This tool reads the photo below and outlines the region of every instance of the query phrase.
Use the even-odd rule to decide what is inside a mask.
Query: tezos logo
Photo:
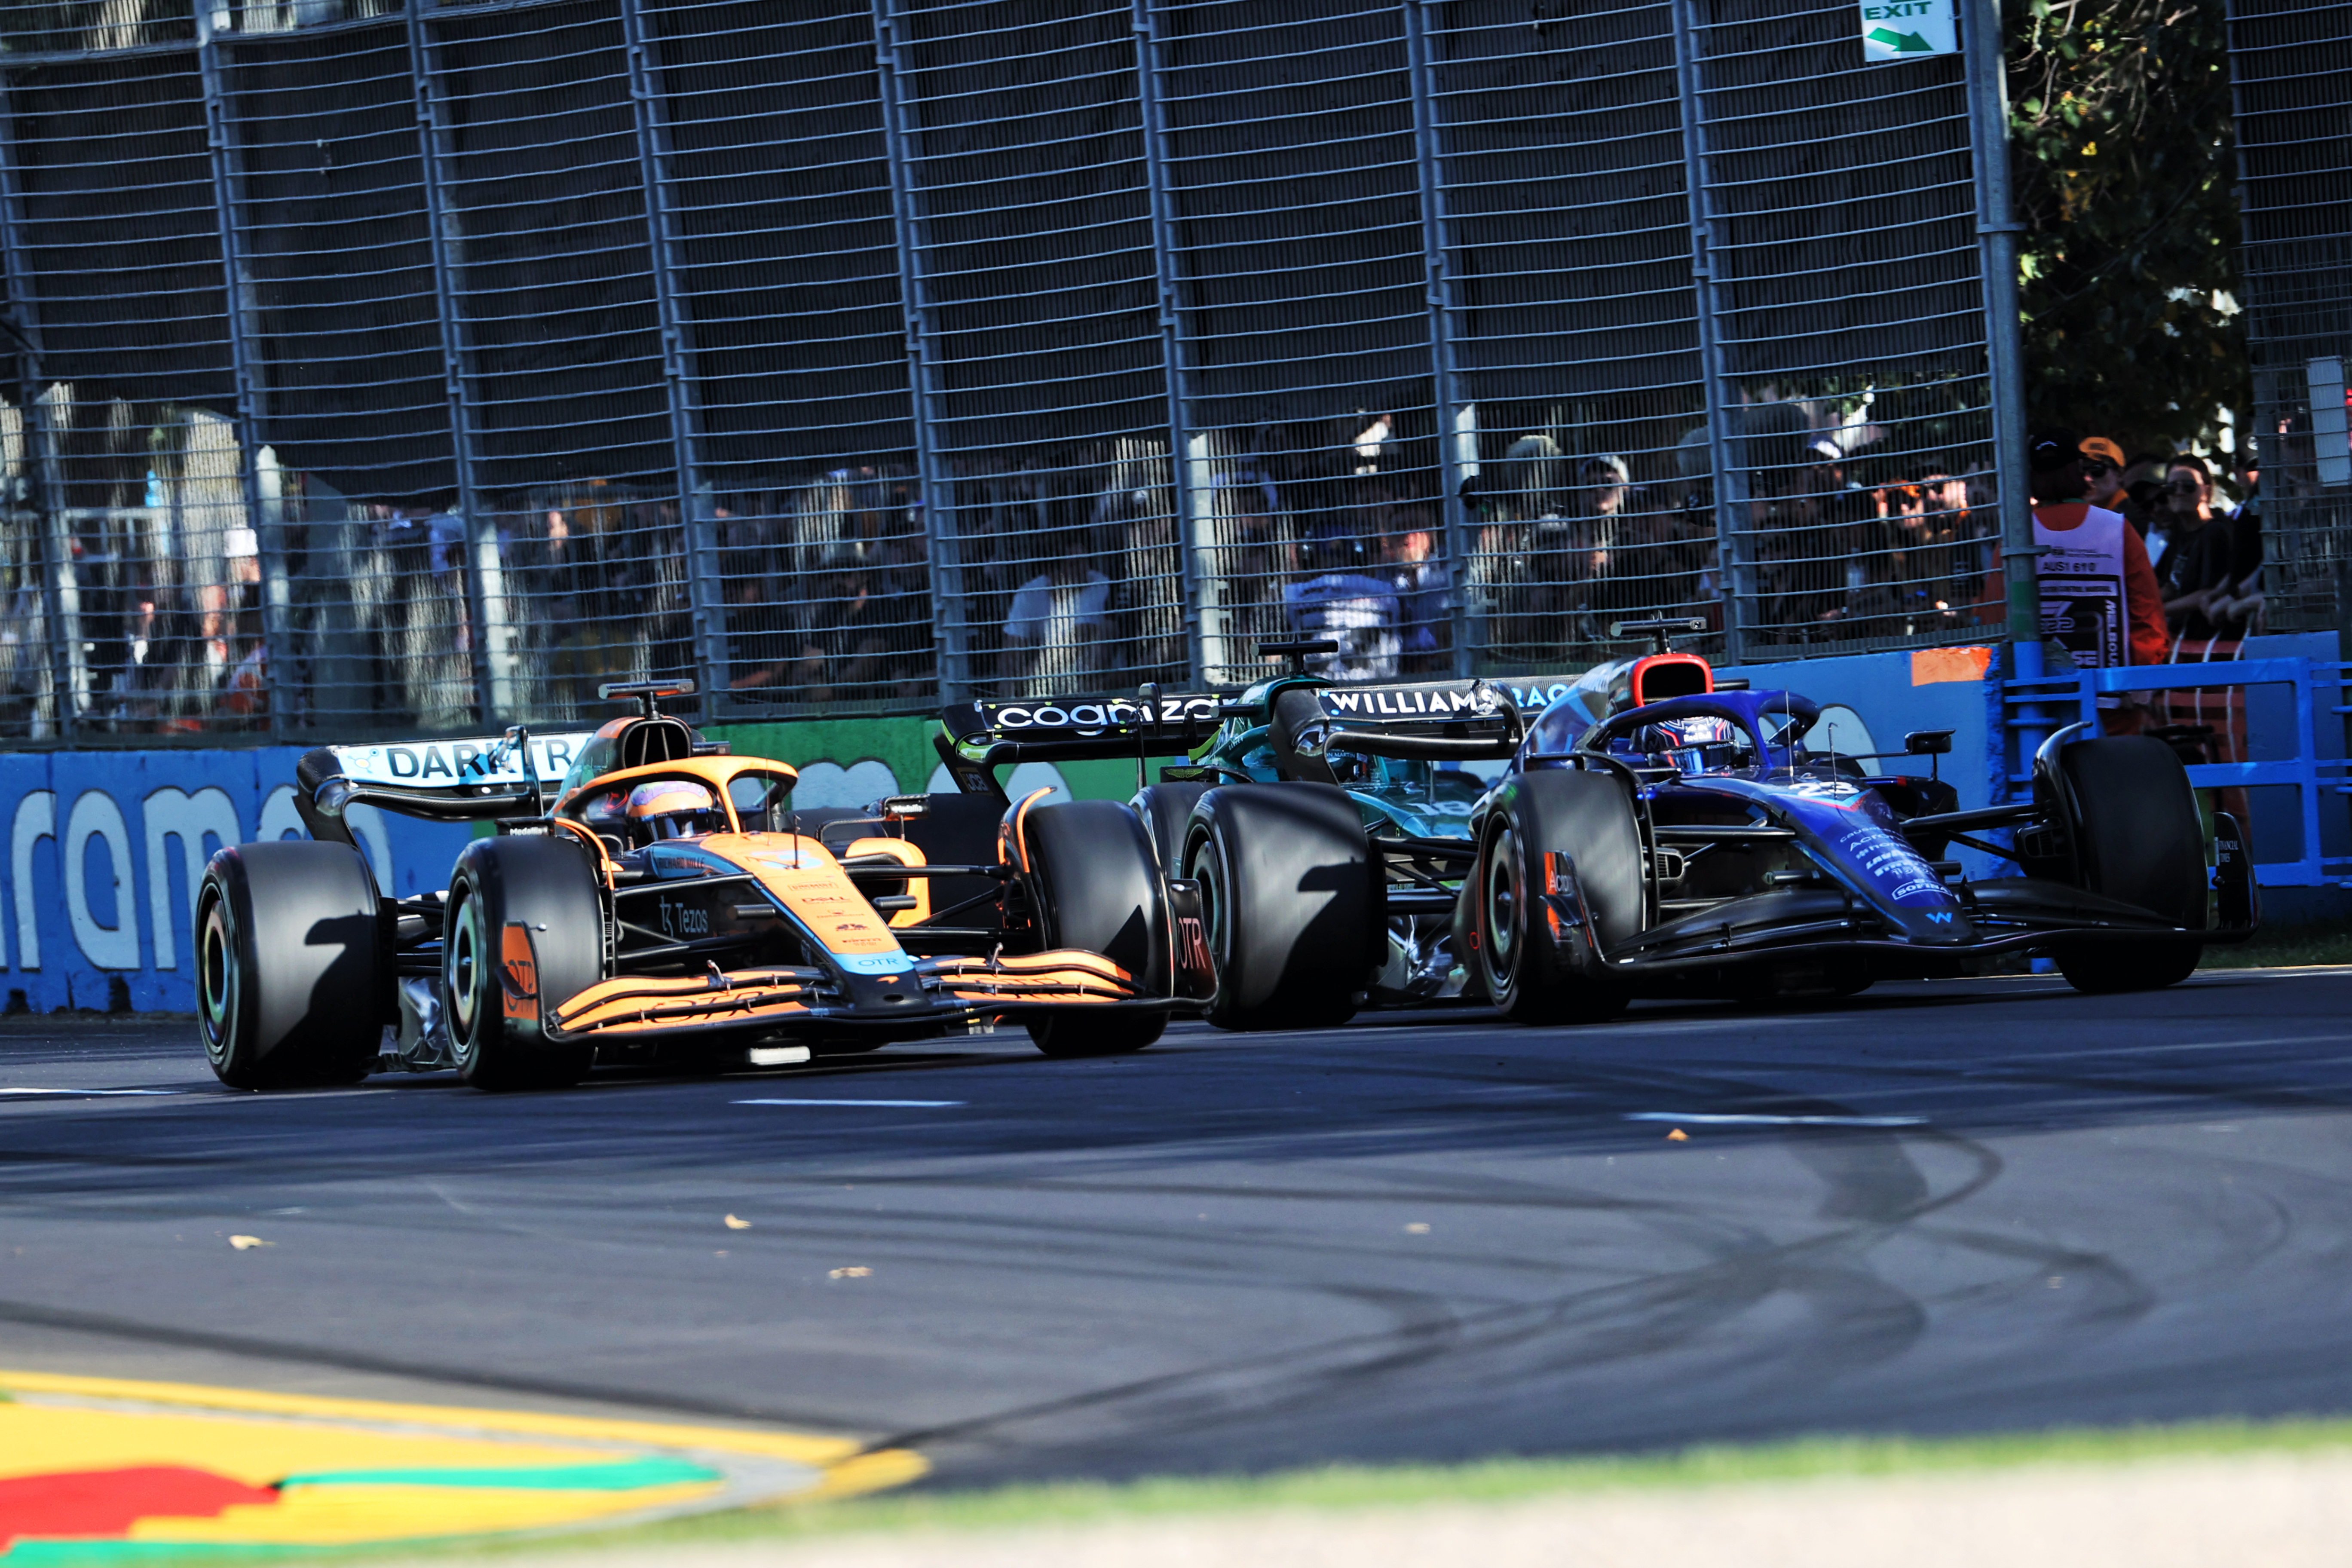
[[[708,910],[683,903],[675,903],[666,899],[658,900],[658,915],[663,933],[673,938],[705,936],[709,932],[709,915]]]

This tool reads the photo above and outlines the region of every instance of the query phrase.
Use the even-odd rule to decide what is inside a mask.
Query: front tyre
[[[1476,923],[1468,934],[1479,982],[1497,1009],[1517,1023],[1544,1025],[1606,1020],[1622,1012],[1631,998],[1622,985],[1598,973],[1585,952],[1587,920],[1602,949],[1640,930],[1643,896],[1639,829],[1626,791],[1613,775],[1579,771],[1522,773],[1498,801],[1483,836],[1469,910]],[[1579,924],[1562,920],[1564,903]]]
[[[445,927],[443,979],[450,1037],[461,1080],[491,1090],[562,1088],[577,1083],[593,1063],[593,1046],[547,1040],[543,1025],[564,1001],[604,978],[604,910],[594,871],[583,851],[568,840],[507,837],[476,841],[461,854],[453,877]]]
[[[1027,813],[1024,828],[1030,896],[1045,949],[1068,948],[1101,954],[1124,970],[1140,995],[1160,998],[1171,994],[1171,964],[1166,891],[1151,839],[1136,811],[1111,802],[1090,800],[1040,807]],[[1151,1045],[1165,1031],[1165,1013],[1112,1012],[1077,1004],[1025,1019],[1032,1040],[1048,1057],[1071,1058],[1131,1053]]]
[[[194,914],[199,1029],[209,1064],[222,1082],[241,1090],[355,1082],[371,1071],[380,1050],[392,973],[373,877],[363,858],[350,846],[295,840],[226,847],[213,855],[200,884]]]
[[[2053,785],[2070,833],[2076,883],[2089,891],[2141,907],[2184,931],[2202,931],[2208,925],[2208,894],[2202,825],[2186,770],[2169,745],[2147,735],[2095,738],[2066,744],[2057,754]],[[2056,953],[2059,969],[2074,988],[2093,994],[2162,989],[2186,979],[2197,967],[2202,946],[2192,938],[2082,944]]]

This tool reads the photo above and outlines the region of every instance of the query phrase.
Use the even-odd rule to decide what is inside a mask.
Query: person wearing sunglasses
[[[2125,457],[2119,445],[2105,437],[2084,437],[2079,446],[2086,489],[2084,499],[2089,505],[2110,510],[2123,512]]]
[[[2228,528],[2215,525],[2211,506],[2211,480],[2205,464],[2190,454],[2172,458],[2160,494],[2159,526],[2165,528],[2171,542],[2164,556],[2165,571],[2162,584],[2166,616],[2175,633],[2191,639],[2210,638],[2218,634],[2210,616],[2215,600],[2228,595],[2233,577],[2233,542]]]

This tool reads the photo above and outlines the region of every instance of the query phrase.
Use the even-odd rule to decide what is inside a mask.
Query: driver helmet
[[[1736,727],[1730,721],[1719,717],[1703,716],[1669,721],[1660,726],[1670,737],[1668,743],[1675,747],[1696,747],[1727,743],[1735,738]]]
[[[1739,731],[1730,721],[1714,716],[1698,716],[1661,721],[1643,728],[1640,738],[1641,749],[1650,756],[1664,755],[1680,772],[1696,772],[1703,768],[1704,748],[1730,742]]]
[[[625,813],[644,840],[650,841],[720,832],[725,826],[715,795],[706,786],[688,781],[672,780],[638,784],[629,795]]]

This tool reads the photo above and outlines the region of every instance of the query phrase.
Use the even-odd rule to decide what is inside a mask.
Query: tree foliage
[[[2226,27],[2222,0],[2004,0],[2015,197],[2020,222],[2029,418],[2115,437],[2129,451],[2219,447],[2222,410],[2246,410],[2251,394],[2242,322]]]

